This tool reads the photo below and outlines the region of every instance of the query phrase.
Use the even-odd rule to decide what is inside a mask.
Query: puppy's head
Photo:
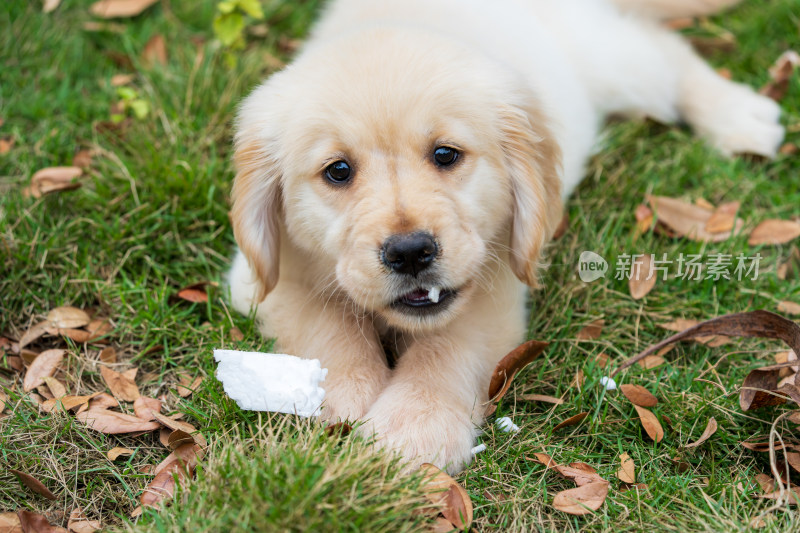
[[[308,49],[292,65],[255,90],[241,106],[237,128],[232,219],[237,240],[262,286],[261,299],[277,284],[281,233],[314,261],[326,287],[332,284],[361,309],[383,316],[392,326],[408,330],[437,327],[451,320],[486,280],[489,269],[510,268],[523,282],[535,286],[538,259],[560,216],[560,153],[534,95],[503,67],[472,52],[435,37],[382,30],[354,35]]]

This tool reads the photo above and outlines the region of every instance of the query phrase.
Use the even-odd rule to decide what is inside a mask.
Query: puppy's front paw
[[[779,121],[781,110],[777,103],[771,99],[757,93],[749,87],[726,82],[716,94],[707,94],[707,100],[702,104],[705,108],[698,111],[701,117],[698,126],[704,136],[717,148],[727,156],[746,153],[759,155],[771,158],[775,156],[784,136],[784,130]]]
[[[326,394],[320,416],[322,420],[333,423],[349,420],[355,421],[363,418],[385,386],[389,378],[388,368],[384,371],[380,369],[370,374],[363,371],[356,372],[357,375],[330,376],[323,384]]]
[[[356,430],[364,437],[375,437],[375,444],[380,447],[399,452],[410,468],[415,468],[424,463],[431,463],[451,474],[456,474],[469,464],[472,458],[471,450],[477,435],[477,429],[467,413],[459,413],[443,409],[433,409],[428,406],[416,406],[405,404],[390,405],[380,399],[365,416],[366,422]]]

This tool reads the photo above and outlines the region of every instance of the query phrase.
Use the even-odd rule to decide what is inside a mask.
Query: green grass
[[[147,396],[166,394],[167,412],[182,412],[212,443],[195,481],[162,513],[147,512],[137,526],[127,518],[151,476],[140,471],[168,454],[155,437],[105,436],[86,430],[69,415],[40,413],[11,374],[0,371],[0,387],[11,399],[0,422],[0,511],[33,508],[61,524],[75,505],[109,525],[136,531],[413,530],[423,526],[419,480],[400,475],[389,457],[373,456],[358,438],[328,439],[310,424],[238,410],[213,378],[212,348],[269,349],[250,320],[229,310],[221,290],[212,291],[209,304],[170,303],[169,297],[181,286],[203,280],[221,280],[234,245],[227,214],[231,180],[231,123],[236,103],[269,72],[265,53],[282,57],[280,39],[303,37],[320,2],[266,1],[269,31],[265,37],[252,37],[232,69],[211,32],[215,2],[163,2],[124,24],[122,34],[83,31],[90,2],[65,0],[55,13],[42,15],[37,2],[10,0],[0,11],[0,138],[14,137],[14,149],[0,157],[0,336],[16,337],[53,306],[69,304],[92,309],[114,321],[112,340],[122,359],[140,367],[139,386]],[[753,497],[753,475],[769,471],[768,457],[740,447],[742,439],[767,437],[771,422],[784,408],[742,413],[738,406],[738,387],[747,372],[770,358],[778,343],[747,340],[712,349],[695,343],[678,346],[662,367],[646,371],[634,366],[619,381],[644,385],[660,398],[654,413],[672,419],[664,441],[656,446],[643,434],[631,405],[616,392],[604,392],[598,382],[607,372],[592,361],[602,351],[616,364],[666,335],[656,324],[680,317],[700,319],[757,308],[774,310],[779,300],[800,301],[799,279],[779,280],[774,271],[798,246],[751,248],[744,235],[711,246],[649,234],[634,239],[634,210],[647,193],[720,203],[739,199],[747,222],[798,216],[800,159],[795,155],[767,163],[721,158],[685,129],[644,122],[613,123],[605,130],[605,147],[589,166],[586,180],[568,204],[570,231],[552,247],[542,290],[533,294],[529,337],[552,342],[545,355],[518,377],[496,416],[511,416],[523,431],[509,436],[488,425],[480,439],[489,446],[459,478],[475,504],[476,528],[481,531],[583,530],[747,531],[749,521],[770,505]],[[664,280],[642,302],[630,299],[626,283],[612,278],[586,285],[576,277],[577,258],[582,250],[596,251],[614,265],[620,253],[762,253],[761,277],[746,283]],[[706,35],[725,28],[737,35],[738,50],[711,56],[713,65],[730,69],[735,79],[758,87],[767,81],[767,69],[783,50],[799,46],[800,9],[795,0],[751,1],[698,32]],[[590,462],[613,485],[607,503],[591,517],[570,517],[552,508],[553,494],[572,485],[524,457],[542,449],[560,461]],[[68,164],[81,147],[98,151],[82,189],[33,200],[20,193],[37,168]],[[132,86],[151,104],[151,114],[118,134],[102,129],[118,96],[109,79],[118,73],[136,73]],[[62,375],[73,394],[103,389],[97,366],[97,346],[72,345]],[[631,454],[647,492],[621,492],[614,477],[622,451]],[[800,144],[800,80],[796,74],[783,106],[789,141]],[[158,32],[167,37],[168,65],[147,68],[139,59],[145,43]],[[35,474],[59,498],[51,503],[20,486],[7,467]],[[800,529],[797,510],[777,510],[768,515],[766,532]],[[207,377],[199,391],[183,400],[174,391],[178,371]],[[579,328],[597,317],[607,321],[601,338],[578,343]],[[680,447],[698,437],[712,415],[721,427],[707,443],[690,451]],[[553,433],[556,422],[583,410],[592,413],[581,425]],[[565,397],[558,407],[518,399],[529,392]],[[104,455],[114,445],[135,448],[133,456],[111,463]],[[581,389],[569,385],[580,368],[587,378]],[[233,327],[244,332],[245,341],[232,340]],[[690,466],[679,469],[675,456]]]

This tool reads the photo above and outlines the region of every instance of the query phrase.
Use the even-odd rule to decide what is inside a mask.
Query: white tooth
[[[438,303],[440,296],[440,288],[435,286],[434,286],[429,289],[428,296],[428,298],[434,303]]]

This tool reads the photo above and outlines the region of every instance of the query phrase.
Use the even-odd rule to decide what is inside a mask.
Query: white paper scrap
[[[496,424],[501,431],[508,432],[512,432],[516,433],[521,429],[508,417],[503,417],[496,420]]]
[[[613,378],[607,377],[608,376],[603,376],[600,380],[601,385],[605,386],[605,390],[615,390],[617,389],[617,385]]]
[[[472,455],[475,455],[480,453],[486,450],[486,444],[482,443],[481,443],[472,448],[471,451]]]
[[[218,364],[216,375],[223,385],[224,390],[243,410],[268,411],[295,414],[306,417],[317,415],[325,396],[325,390],[318,385],[326,378],[328,370],[321,368],[319,359],[306,359],[284,354],[280,354],[226,350],[214,350],[214,356]]]

